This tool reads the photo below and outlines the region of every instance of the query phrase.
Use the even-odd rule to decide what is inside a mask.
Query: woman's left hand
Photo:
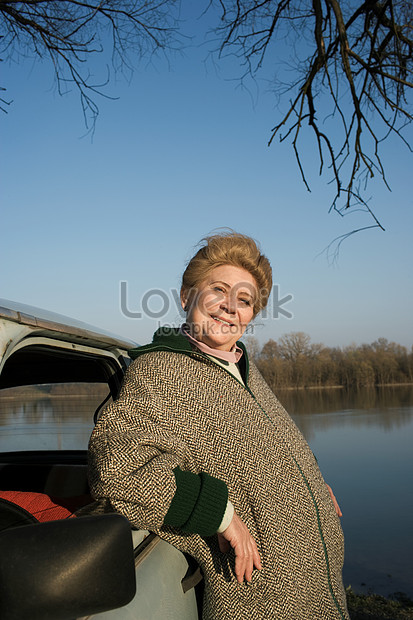
[[[232,520],[229,526],[223,532],[218,534],[218,540],[220,551],[224,553],[228,552],[231,546],[234,550],[235,556],[235,571],[238,582],[243,583],[244,579],[250,583],[254,568],[261,570],[262,566],[258,550],[256,544],[247,527],[234,511]]]
[[[327,488],[334,505],[335,509],[336,512],[339,517],[342,517],[342,512],[340,508],[336,498],[331,488],[328,484],[326,484]]]

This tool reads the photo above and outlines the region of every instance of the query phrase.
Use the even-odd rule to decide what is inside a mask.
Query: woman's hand
[[[326,484],[327,488],[334,505],[336,513],[339,517],[342,517],[342,512],[337,501],[335,496],[331,488],[328,484]]]
[[[243,583],[245,577],[247,582],[251,581],[252,574],[254,567],[261,571],[261,561],[256,544],[243,521],[238,516],[234,511],[234,515],[230,524],[224,532],[218,534],[218,541],[221,552],[226,553],[232,547],[235,553],[235,571],[238,582]]]

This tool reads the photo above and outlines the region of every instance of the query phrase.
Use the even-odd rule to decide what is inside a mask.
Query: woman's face
[[[187,310],[187,316],[186,321],[189,326],[191,335],[198,340],[213,348],[225,351],[229,351],[244,332],[254,313],[254,303],[257,297],[257,286],[254,278],[249,272],[241,268],[230,265],[223,265],[214,268],[196,290],[181,293],[181,301],[183,308]]]

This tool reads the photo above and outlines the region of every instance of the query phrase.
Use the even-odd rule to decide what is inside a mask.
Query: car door
[[[87,478],[87,443],[100,408],[117,395],[128,359],[125,341],[100,337],[98,333],[49,322],[10,318],[0,313],[0,490],[35,494],[62,502],[73,511],[93,501],[89,494]],[[102,610],[107,592],[112,586],[96,583],[92,577],[94,570],[90,570],[90,589],[101,590],[101,606],[92,611],[85,587],[85,609],[88,613],[77,617],[146,620],[194,620],[198,618],[195,589],[187,586],[193,581],[187,560],[183,554],[150,532],[140,530],[131,532],[136,588],[135,594],[129,603],[114,609]],[[33,554],[28,542],[24,561],[33,564],[32,580],[29,573],[24,588],[20,580],[19,590],[26,593],[22,600],[26,604],[35,581],[36,561],[36,545],[47,545],[47,535],[33,543]],[[53,620],[66,620],[64,605],[59,605],[59,609],[54,610]],[[70,560],[73,573],[80,565],[75,554]],[[0,556],[2,542],[7,536],[7,530],[0,535]],[[7,577],[8,566],[6,561],[0,568]],[[35,618],[41,610],[33,610],[27,617]],[[20,617],[16,600],[15,618]],[[47,523],[42,523],[43,531],[47,533]],[[25,525],[25,531],[38,525]],[[55,544],[59,543],[59,535],[55,533]],[[70,590],[67,594],[68,606],[71,595]],[[116,561],[122,563],[118,556]]]

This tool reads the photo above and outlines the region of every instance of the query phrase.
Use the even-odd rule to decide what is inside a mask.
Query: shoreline
[[[351,620],[413,620],[413,602],[408,596],[401,592],[396,592],[388,597],[373,593],[363,594],[359,594],[353,591],[350,585],[346,589],[346,593],[348,608]]]
[[[348,390],[361,390],[381,388],[386,387],[402,387],[404,386],[409,387],[413,387],[413,382],[405,382],[401,383],[395,383],[377,384],[365,386],[355,387],[348,387],[341,385],[323,385],[301,386],[285,386],[276,388],[277,391],[282,390],[319,390],[330,389],[335,390],[339,389]]]

